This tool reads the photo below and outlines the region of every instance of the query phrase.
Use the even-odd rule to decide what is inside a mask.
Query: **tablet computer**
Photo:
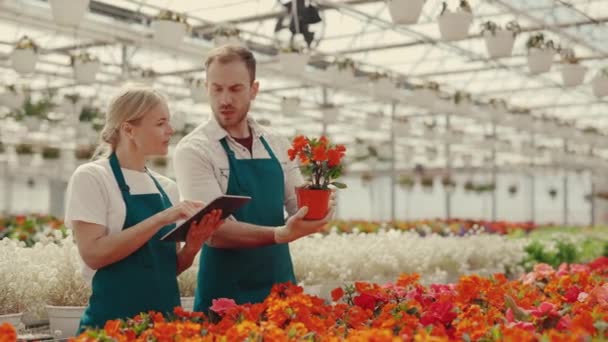
[[[218,209],[222,209],[221,219],[223,220],[232,215],[239,209],[251,200],[251,197],[247,196],[224,195],[215,199],[190,218],[161,237],[161,240],[166,241],[182,242],[186,241],[187,234],[192,223],[200,221],[204,216],[214,210]]]

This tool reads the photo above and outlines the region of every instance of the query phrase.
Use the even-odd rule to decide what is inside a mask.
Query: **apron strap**
[[[270,147],[268,143],[266,141],[263,136],[260,136],[260,140],[264,146],[271,159],[273,159],[277,160],[277,159],[273,151]]]
[[[168,206],[172,206],[172,203],[169,197],[164,190],[157,180],[149,171],[146,166],[146,172],[151,178],[155,184],[161,196],[168,205]]]
[[[125,198],[130,195],[130,189],[126,182],[119,163],[117,156],[114,151],[109,158],[111,168],[123,196]]]
[[[235,155],[234,151],[232,151],[228,145],[226,136],[220,140],[220,142],[227,155],[229,159],[236,158]],[[270,147],[268,143],[266,141],[263,136],[260,136],[260,140],[269,155],[270,159],[274,159],[277,160],[277,159],[273,151]]]

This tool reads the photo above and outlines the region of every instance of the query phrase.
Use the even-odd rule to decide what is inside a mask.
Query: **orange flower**
[[[330,143],[329,142],[326,136],[321,136],[319,139],[319,143],[325,146],[326,146]]]
[[[294,149],[289,149],[288,152],[289,159],[292,161],[295,159],[298,153],[299,152]]]
[[[342,152],[340,152],[336,149],[331,149],[327,151],[328,162],[328,166],[330,167],[334,167],[340,164],[341,160],[344,156],[345,154]]]
[[[339,301],[342,297],[343,297],[344,293],[343,289],[340,286],[339,288],[335,288],[335,289],[331,291],[332,300],[335,302]]]
[[[0,325],[0,342],[13,342],[17,341],[17,334],[15,329],[11,324],[7,323],[3,323],[1,324]]]
[[[292,145],[294,150],[298,152],[300,151],[309,144],[309,140],[304,136],[303,135],[299,135],[294,138],[293,143]]]
[[[316,146],[313,150],[313,155],[312,160],[320,162],[325,161],[328,159],[328,155],[326,149],[327,148],[323,145],[318,145],[320,146]]]
[[[301,154],[300,155],[300,163],[303,165],[308,165],[310,163],[310,159],[303,153]]]

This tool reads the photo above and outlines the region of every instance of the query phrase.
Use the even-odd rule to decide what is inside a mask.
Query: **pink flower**
[[[545,278],[550,276],[554,274],[555,270],[549,265],[544,263],[539,263],[534,266],[534,273],[535,273],[539,276]]]
[[[533,324],[529,322],[522,322],[520,321],[516,323],[510,323],[509,322],[508,327],[512,328],[516,328],[526,330],[532,332],[534,332],[536,328],[535,328],[534,324]]]
[[[445,294],[449,295],[454,294],[454,290],[455,286],[454,284],[431,284],[430,287],[431,289],[431,293],[435,296],[439,296]]]
[[[529,312],[536,317],[555,316],[559,316],[559,314],[555,305],[551,303],[547,302],[544,302],[540,304],[538,308],[533,309]]]
[[[560,319],[556,327],[559,330],[568,330],[570,327],[572,323],[571,319],[568,314]]]
[[[571,273],[585,273],[589,272],[590,269],[589,266],[580,264],[572,264],[571,263],[570,268]]]
[[[577,301],[583,303],[588,299],[589,295],[589,294],[585,292],[580,292],[577,298]]]
[[[220,315],[224,314],[229,310],[237,306],[236,302],[232,299],[222,298],[218,298],[220,299],[213,299],[212,301],[212,305],[209,309]]]
[[[597,302],[600,306],[604,307],[608,307],[608,283],[605,283],[603,286],[599,287],[599,286],[593,289],[590,294]]]
[[[564,296],[566,300],[568,303],[572,303],[576,302],[579,296],[579,295],[582,291],[583,290],[576,286],[571,286],[564,294]]]

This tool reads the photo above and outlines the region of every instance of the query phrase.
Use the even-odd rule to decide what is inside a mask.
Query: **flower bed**
[[[8,238],[24,242],[26,246],[32,246],[38,242],[44,243],[49,242],[57,242],[66,237],[67,237],[67,229],[63,223],[63,221],[48,215],[15,215],[13,216],[0,217],[0,239]]]
[[[451,220],[424,220],[387,222],[356,220],[337,220],[333,221],[327,226],[326,233],[333,231],[344,233],[362,232],[365,233],[375,233],[382,230],[389,230],[393,229],[401,231],[409,231],[416,232],[423,236],[431,234],[448,235],[463,235],[480,232],[498,234],[508,234],[519,231],[528,232],[532,231],[538,228],[535,224],[528,222],[516,223],[518,222],[496,221],[483,221],[471,220],[453,219]]]
[[[117,320],[107,322],[104,330],[86,331],[74,341],[104,341],[110,338],[121,341],[178,340],[193,338],[202,341],[226,340],[273,341],[303,340],[318,341],[363,341],[428,340],[433,337],[435,341],[461,340],[512,341],[536,341],[551,340],[576,341],[607,338],[608,304],[607,263],[592,266],[578,265],[562,265],[556,270],[545,264],[537,264],[534,271],[517,280],[510,281],[502,274],[485,277],[474,275],[461,277],[457,283],[449,285],[434,284],[427,286],[421,285],[417,274],[404,274],[393,284],[356,283],[344,288],[336,288],[332,293],[334,302],[329,304],[318,298],[304,294],[302,288],[288,284],[276,285],[264,303],[237,306],[226,300],[213,306],[216,311],[210,318],[201,313],[189,313],[177,307],[173,317],[167,318],[158,313],[150,312],[125,321]]]

